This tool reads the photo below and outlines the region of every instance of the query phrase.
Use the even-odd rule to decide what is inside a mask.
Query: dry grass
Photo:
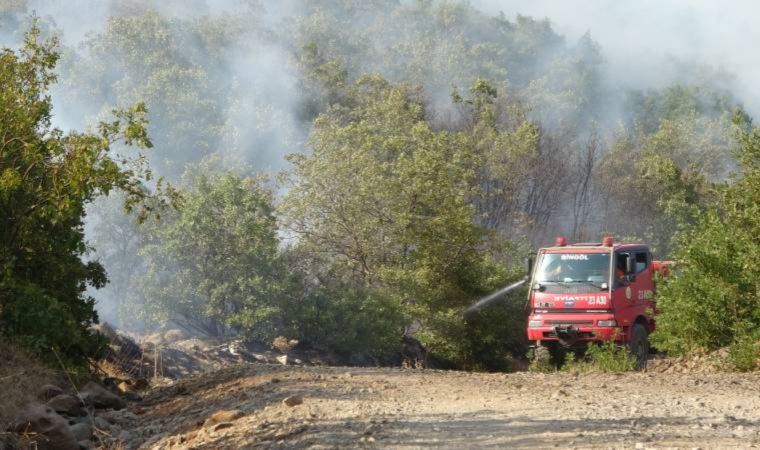
[[[22,408],[36,397],[43,385],[52,383],[63,387],[59,380],[60,376],[57,372],[41,364],[15,347],[0,340],[0,394],[0,432],[6,431],[18,412]]]

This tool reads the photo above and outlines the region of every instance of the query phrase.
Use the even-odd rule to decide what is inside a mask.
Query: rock
[[[89,440],[92,435],[92,427],[88,421],[84,421],[70,426],[70,430],[75,437],[77,441],[82,441]]]
[[[58,413],[73,417],[86,415],[86,410],[82,401],[82,400],[74,396],[65,394],[61,394],[54,397],[47,402],[47,406],[51,408]]]
[[[173,343],[178,341],[183,340],[188,338],[187,333],[179,329],[170,329],[163,334],[163,340],[167,343]]]
[[[239,340],[236,340],[229,343],[227,350],[231,355],[235,356],[239,356],[247,351],[243,342]]]
[[[124,393],[132,390],[132,388],[130,384],[126,381],[122,381],[116,385],[117,388],[120,393]]]
[[[107,420],[101,417],[94,417],[93,420],[94,427],[99,430],[104,431],[104,432],[110,430],[112,426]]]
[[[64,393],[60,387],[50,384],[42,386],[38,395],[39,398],[43,400],[48,400],[53,398]]]
[[[93,445],[93,442],[89,440],[83,440],[78,442],[80,450],[84,449],[85,450],[95,449],[96,447],[94,443]]]
[[[126,405],[125,401],[116,395],[110,392],[95,382],[89,382],[82,387],[81,391],[82,400],[87,404],[99,409],[113,408],[118,410],[123,409]]]
[[[22,434],[29,435],[24,440],[29,443],[28,447],[40,450],[79,450],[79,445],[74,435],[71,431],[66,420],[55,412],[52,408],[37,404],[33,404],[26,408],[19,416],[12,426],[13,431]]]
[[[223,429],[233,427],[234,425],[233,423],[229,422],[223,422],[215,425],[213,428],[214,431],[218,431]]]
[[[299,341],[294,339],[288,339],[282,336],[279,336],[274,339],[272,343],[272,347],[284,353],[288,353],[295,347],[299,344]]]
[[[121,339],[117,332],[116,332],[112,326],[106,322],[102,322],[93,328],[98,331],[108,339],[111,344],[119,344]]]
[[[551,399],[557,399],[563,397],[567,397],[568,395],[566,392],[560,389],[556,391],[551,395]]]
[[[120,393],[126,400],[136,402],[142,400],[142,396],[133,389],[132,385],[131,385],[125,381],[118,384],[117,388]]]
[[[282,403],[289,407],[293,407],[302,404],[304,400],[301,396],[293,395],[294,396],[285,397],[287,398],[283,399]]]
[[[203,425],[204,428],[208,428],[222,423],[229,423],[234,421],[244,416],[243,412],[239,410],[221,410],[216,412],[206,419]]]
[[[124,393],[123,392],[122,397],[128,401],[135,402],[139,402],[143,400],[142,396],[136,392],[132,391],[128,391]]]
[[[142,346],[148,349],[153,349],[161,346],[165,344],[163,334],[161,333],[153,333],[143,338],[141,342]]]
[[[276,357],[277,362],[278,362],[283,365],[287,365],[288,361],[288,356],[286,355],[281,355]]]
[[[121,432],[118,436],[118,441],[121,443],[129,443],[134,439],[132,434],[130,432],[126,431],[121,431]]]
[[[132,379],[131,387],[136,391],[141,391],[146,390],[150,386],[148,381],[146,379],[142,378],[137,378],[133,380]]]

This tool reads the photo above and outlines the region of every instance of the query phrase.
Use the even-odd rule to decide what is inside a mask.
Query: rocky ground
[[[453,448],[741,448],[760,447],[760,374],[692,374],[670,373],[587,374],[551,373],[482,374],[448,371],[363,368],[297,367],[277,365],[249,364],[228,368],[150,391],[141,402],[103,416],[115,429],[127,430],[129,440],[124,447],[207,449],[238,448],[343,448],[366,447],[412,448],[444,447]]]
[[[298,350],[297,342],[278,338],[270,347],[252,348],[235,341],[214,343],[161,335],[152,342],[139,342],[111,331],[109,355],[100,363],[101,377],[75,387],[43,385],[32,402],[7,431],[0,433],[0,450],[17,446],[39,450],[122,449],[326,448],[740,448],[760,447],[760,373],[734,374],[717,371],[718,354],[685,360],[652,356],[648,371],[622,374],[580,373],[575,372],[491,374],[408,368],[333,367],[334,357],[311,350]],[[412,345],[401,357],[407,367],[420,367],[416,362],[425,357]]]

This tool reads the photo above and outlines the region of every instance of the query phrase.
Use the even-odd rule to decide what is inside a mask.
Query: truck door
[[[647,309],[651,307],[651,303],[654,292],[654,286],[652,268],[652,257],[650,252],[646,250],[632,252],[635,259],[636,272],[635,281],[631,284],[634,288],[634,303],[638,314],[644,314],[648,316]]]
[[[616,298],[615,305],[617,319],[619,324],[625,327],[631,327],[635,320],[640,306],[638,299],[639,283],[640,281],[637,272],[639,268],[638,263],[634,267],[634,271],[630,273],[627,270],[629,266],[628,262],[629,258],[636,262],[638,252],[626,250],[615,251],[615,269],[613,287],[613,296]]]

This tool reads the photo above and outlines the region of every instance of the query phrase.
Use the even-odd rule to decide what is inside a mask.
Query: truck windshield
[[[610,259],[609,253],[593,253],[587,254],[575,253],[571,254],[545,253],[542,257],[537,269],[535,280],[540,283],[551,282],[586,282],[601,283],[609,281]]]

